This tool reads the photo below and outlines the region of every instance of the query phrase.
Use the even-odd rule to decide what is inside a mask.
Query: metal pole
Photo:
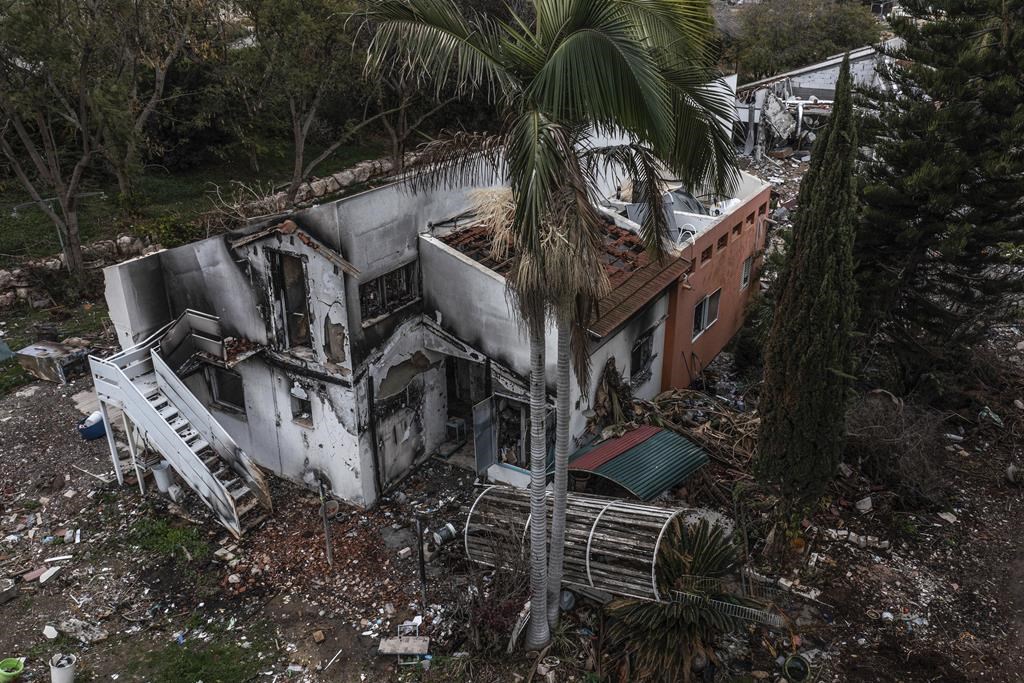
[[[326,557],[328,565],[333,567],[333,560],[331,536],[327,512],[326,499],[324,491],[324,486],[322,478],[318,477],[318,482],[320,495],[321,509],[325,535],[325,543]]]
[[[419,576],[421,584],[421,590],[422,606],[425,611],[427,604],[426,590],[427,582],[425,566],[425,558],[423,548],[423,537],[422,520],[420,516],[416,515],[415,519],[416,525],[416,538],[418,554]]]

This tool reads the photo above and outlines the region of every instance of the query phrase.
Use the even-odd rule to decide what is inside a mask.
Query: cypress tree
[[[756,471],[761,480],[781,483],[782,493],[790,503],[809,504],[818,498],[837,470],[844,436],[846,394],[851,363],[851,337],[856,315],[853,274],[853,249],[856,203],[853,174],[857,146],[851,99],[848,57],[842,64],[831,119],[814,148],[810,167],[801,184],[798,211],[794,219],[791,249],[779,283],[780,293],[765,351],[764,387],[759,404],[762,416]]]
[[[904,391],[919,386],[919,378],[937,368],[952,373],[963,367],[965,350],[986,335],[992,325],[1019,316],[1019,298],[1013,296],[1024,290],[1020,263],[1024,241],[1024,28],[1024,0],[908,0],[901,4],[909,16],[894,20],[894,29],[904,42],[887,77],[893,86],[870,94],[865,103],[874,113],[865,119],[865,140],[873,155],[863,166],[861,188],[862,213],[857,235],[857,281],[861,297],[860,328],[898,363]]]

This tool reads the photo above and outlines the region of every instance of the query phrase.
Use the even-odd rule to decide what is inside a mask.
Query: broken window
[[[300,384],[294,384],[290,391],[292,421],[298,424],[307,427],[313,427],[311,404],[309,396],[306,390]]]
[[[393,312],[418,298],[418,290],[416,262],[414,261],[359,286],[361,315],[364,322],[387,315]]]
[[[691,338],[695,339],[716,321],[718,317],[719,301],[721,289],[719,289],[710,295],[706,296],[695,305],[694,312],[693,334]]]
[[[717,247],[719,250],[723,249],[727,246],[728,242],[728,233],[723,233],[719,238],[717,242]]]
[[[737,235],[741,234],[742,228],[742,223],[737,223],[732,229],[733,235]]]
[[[701,262],[702,264],[710,260],[712,256],[712,252],[713,248],[709,246],[709,247],[703,250],[701,254]]]
[[[237,411],[245,412],[244,390],[242,377],[237,373],[218,367],[212,366],[207,369],[207,377],[213,399],[216,404],[222,407]]]
[[[311,346],[310,331],[310,320],[308,300],[308,290],[304,264],[301,258],[280,252],[272,252],[274,292],[279,312],[282,317],[285,336],[284,343],[286,348]]]
[[[751,276],[753,259],[753,255],[746,257],[743,263],[741,278],[741,290],[746,288],[749,284]]]
[[[637,387],[650,379],[652,375],[654,330],[652,329],[639,336],[631,349],[630,382],[633,387]]]

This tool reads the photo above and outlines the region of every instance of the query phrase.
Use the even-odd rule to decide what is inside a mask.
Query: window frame
[[[215,365],[207,365],[205,373],[212,401],[217,408],[247,416],[245,401],[245,387],[243,377],[237,372]],[[223,396],[220,378],[221,374],[238,380],[242,403],[238,404]]]
[[[274,286],[274,300],[276,313],[281,325],[281,336],[285,349],[300,348],[312,349],[314,345],[312,327],[312,314],[310,302],[310,292],[309,279],[306,258],[301,255],[277,249],[268,249],[269,258]],[[290,299],[285,281],[285,259],[296,262],[301,270],[301,283],[303,291],[302,303],[305,319],[305,339],[300,341],[293,338],[299,336],[292,333],[291,315],[299,313],[291,310]]]
[[[630,383],[632,388],[636,388],[650,380],[653,375],[653,363],[657,355],[654,350],[654,334],[657,327],[652,327],[636,337],[630,351]],[[634,354],[641,349],[642,368],[634,368]],[[642,348],[647,347],[646,359],[643,357]]]
[[[398,267],[384,273],[364,283],[359,284],[358,291],[360,307],[361,323],[364,327],[374,324],[396,313],[421,299],[419,278],[418,259],[414,259]],[[398,299],[399,303],[392,304],[389,300],[387,283],[389,278],[397,279],[403,278],[406,295]],[[372,292],[377,299],[376,308],[380,310],[373,315],[367,315],[367,293]]]
[[[743,261],[741,273],[740,291],[745,290],[750,284],[752,278],[754,254],[751,254]]]
[[[722,289],[718,288],[713,292],[703,297],[694,304],[693,329],[691,341],[695,341],[711,327],[716,323],[720,316],[720,300]],[[709,303],[714,299],[714,318],[709,320],[708,315]],[[702,307],[702,326],[697,330],[697,310]]]

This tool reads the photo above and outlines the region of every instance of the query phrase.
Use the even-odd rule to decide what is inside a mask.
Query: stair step
[[[203,459],[203,463],[205,464],[208,469],[212,469],[220,460],[220,456],[214,454],[209,457]]]
[[[250,501],[245,503],[240,506],[236,507],[236,514],[239,519],[258,505],[258,499],[254,496]]]
[[[163,394],[161,394],[159,386],[153,385],[145,388],[141,390],[142,395],[152,403],[155,399],[164,398]]]
[[[181,434],[182,430],[186,428],[191,428],[191,424],[183,417],[179,416],[179,417],[175,419],[169,423],[171,428],[177,433]]]
[[[185,427],[175,430],[187,444],[191,443],[201,436],[200,434],[189,425]]]
[[[231,476],[235,473],[224,464],[222,462],[220,466],[217,470],[210,469],[214,477],[221,481],[223,481],[222,477],[226,475]]]
[[[194,453],[198,453],[209,447],[210,444],[202,438],[200,438],[189,444],[190,450]]]
[[[168,406],[161,409],[158,412],[162,419],[168,422],[174,417],[178,415],[179,411],[175,407],[168,404]]]
[[[252,491],[247,486],[243,484],[242,486],[231,491],[229,486],[225,488],[229,488],[229,492],[230,494],[236,502],[240,500],[248,495],[254,495]]]

